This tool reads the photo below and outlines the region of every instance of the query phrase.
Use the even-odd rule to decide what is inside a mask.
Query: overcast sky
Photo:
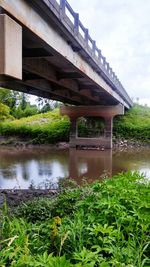
[[[90,35],[96,41],[97,45],[102,51],[103,54],[115,72],[130,96],[135,98],[146,99],[150,103],[150,0],[78,0],[68,0],[74,11],[79,13],[80,19],[85,27],[89,28]],[[145,99],[143,103],[147,103]]]

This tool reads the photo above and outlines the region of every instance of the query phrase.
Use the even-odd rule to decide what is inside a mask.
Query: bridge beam
[[[71,72],[73,71],[78,72],[85,77],[95,86],[100,90],[104,91],[106,96],[106,100],[104,104],[108,104],[107,99],[111,99],[114,104],[120,103],[127,108],[132,107],[132,102],[116,77],[112,78],[112,74],[114,74],[109,67],[111,74],[107,71],[106,66],[105,58],[101,56],[101,63],[95,53],[95,57],[89,49],[85,48],[83,44],[84,40],[80,41],[79,34],[78,38],[72,29],[72,26],[66,13],[65,16],[60,16],[62,10],[62,6],[58,5],[57,1],[51,0],[28,1],[26,0],[0,0],[0,8],[1,8],[23,27],[23,48],[26,49],[35,48],[28,46],[28,40],[34,43],[35,40],[35,45],[40,44],[40,48],[50,52],[51,58],[51,62],[54,63],[53,57],[54,55],[57,59],[54,65],[56,64],[59,71],[65,71],[64,67],[71,67]],[[102,103],[96,96],[94,102],[91,98],[91,103],[95,104],[96,101],[98,105]],[[24,59],[32,59],[31,51],[27,51],[27,58]],[[92,50],[95,51],[95,42],[92,41]],[[47,60],[47,55],[40,50],[41,56],[43,55]],[[37,52],[32,57],[38,58]],[[79,43],[79,48],[82,47],[81,51],[78,50],[78,45]],[[78,78],[80,84],[82,78]],[[64,80],[60,79],[61,83]],[[38,48],[38,45],[34,47]],[[100,51],[98,54],[101,55]],[[86,37],[85,40],[87,44]],[[12,57],[11,60],[13,62]]]
[[[99,102],[99,97],[96,95],[92,96],[89,89],[88,91],[86,87],[86,91],[81,90],[76,80],[72,79],[74,77],[81,77],[81,74],[79,73],[59,73],[53,68],[49,62],[40,58],[24,58],[23,61],[23,70],[42,77],[43,78],[54,83],[58,86],[66,89],[80,96],[82,96],[89,101],[93,101],[96,104],[100,103]],[[68,74],[68,79],[67,77]],[[69,78],[70,76],[70,80]]]
[[[121,104],[114,106],[77,106],[79,107],[71,106],[62,106],[60,111],[61,115],[65,115],[69,116],[71,124],[70,133],[70,147],[97,147],[107,149],[111,149],[112,147],[112,139],[113,121],[113,117],[117,115],[123,115],[124,113],[124,108]],[[105,121],[105,126],[104,135],[99,137],[100,138],[82,138],[78,137],[77,120],[80,117],[103,117]]]
[[[22,27],[6,14],[1,14],[0,17],[0,79],[1,77],[5,77],[7,76],[19,79],[22,79]]]

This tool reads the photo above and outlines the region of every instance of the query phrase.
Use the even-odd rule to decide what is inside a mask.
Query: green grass
[[[114,119],[114,135],[118,137],[118,136],[123,137],[129,139],[131,138],[139,140],[146,142],[150,142],[150,108],[137,105],[136,105],[132,108],[123,116],[118,117]]]
[[[6,121],[0,124],[0,134],[6,136],[17,136],[30,139],[32,143],[36,144],[55,143],[61,141],[67,141],[69,138],[69,132],[70,124],[68,118],[60,116],[59,114],[59,110],[58,109],[54,110],[54,111],[42,114],[35,115],[30,117],[20,119],[12,121]]]
[[[137,173],[118,174],[112,179],[107,179],[102,182],[96,182],[90,185],[86,185],[81,187],[77,186],[73,188],[65,190],[55,198],[51,199],[42,199],[34,200],[20,206],[13,214],[7,211],[6,205],[2,210],[0,234],[1,238],[0,243],[0,266],[28,267],[32,266],[59,267],[125,267],[146,267],[150,266],[150,183]]]

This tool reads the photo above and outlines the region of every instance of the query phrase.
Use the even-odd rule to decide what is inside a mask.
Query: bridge
[[[95,146],[99,145],[108,148],[112,148],[112,120],[115,115],[124,113],[124,108],[129,109],[132,105],[132,101],[113,70],[102,54],[96,43],[91,37],[87,28],[85,28],[79,18],[79,14],[74,11],[66,0],[0,0],[0,86],[5,88],[12,89],[39,96],[63,102],[72,106],[63,106],[60,113],[69,115],[71,122],[70,146],[84,145]],[[78,138],[76,123],[79,116],[89,116],[104,117],[106,126],[104,136],[101,138],[92,139]]]

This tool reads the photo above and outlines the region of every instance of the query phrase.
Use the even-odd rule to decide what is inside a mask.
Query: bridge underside
[[[6,56],[3,60],[3,64],[1,65],[0,86],[47,98],[52,99],[71,104],[78,105],[84,104],[85,105],[100,105],[117,104],[118,102],[102,88],[96,85],[78,69],[77,69],[61,55],[55,53],[51,47],[47,48],[37,36],[25,28],[22,29],[16,22],[6,15],[0,15],[0,42],[5,39],[5,43],[1,44],[0,57],[2,60],[4,53],[4,49],[6,52]],[[2,29],[2,24],[5,27]],[[23,44],[23,50],[21,49]],[[6,39],[3,37],[6,36]]]
[[[129,105],[125,100],[114,88],[112,88],[110,83],[101,77],[101,71],[93,65],[90,58],[84,52],[80,53],[78,51],[78,47],[74,46],[72,41],[64,31],[65,30],[58,27],[58,33],[55,28],[59,25],[54,25],[54,22],[52,14],[48,15],[44,9],[40,10],[37,3],[41,3],[43,1],[33,1],[17,0],[13,1],[5,0],[6,1],[0,0],[0,86],[10,89],[18,90],[27,93],[75,105],[116,105],[120,103],[128,109]],[[34,3],[35,6],[30,6]]]

